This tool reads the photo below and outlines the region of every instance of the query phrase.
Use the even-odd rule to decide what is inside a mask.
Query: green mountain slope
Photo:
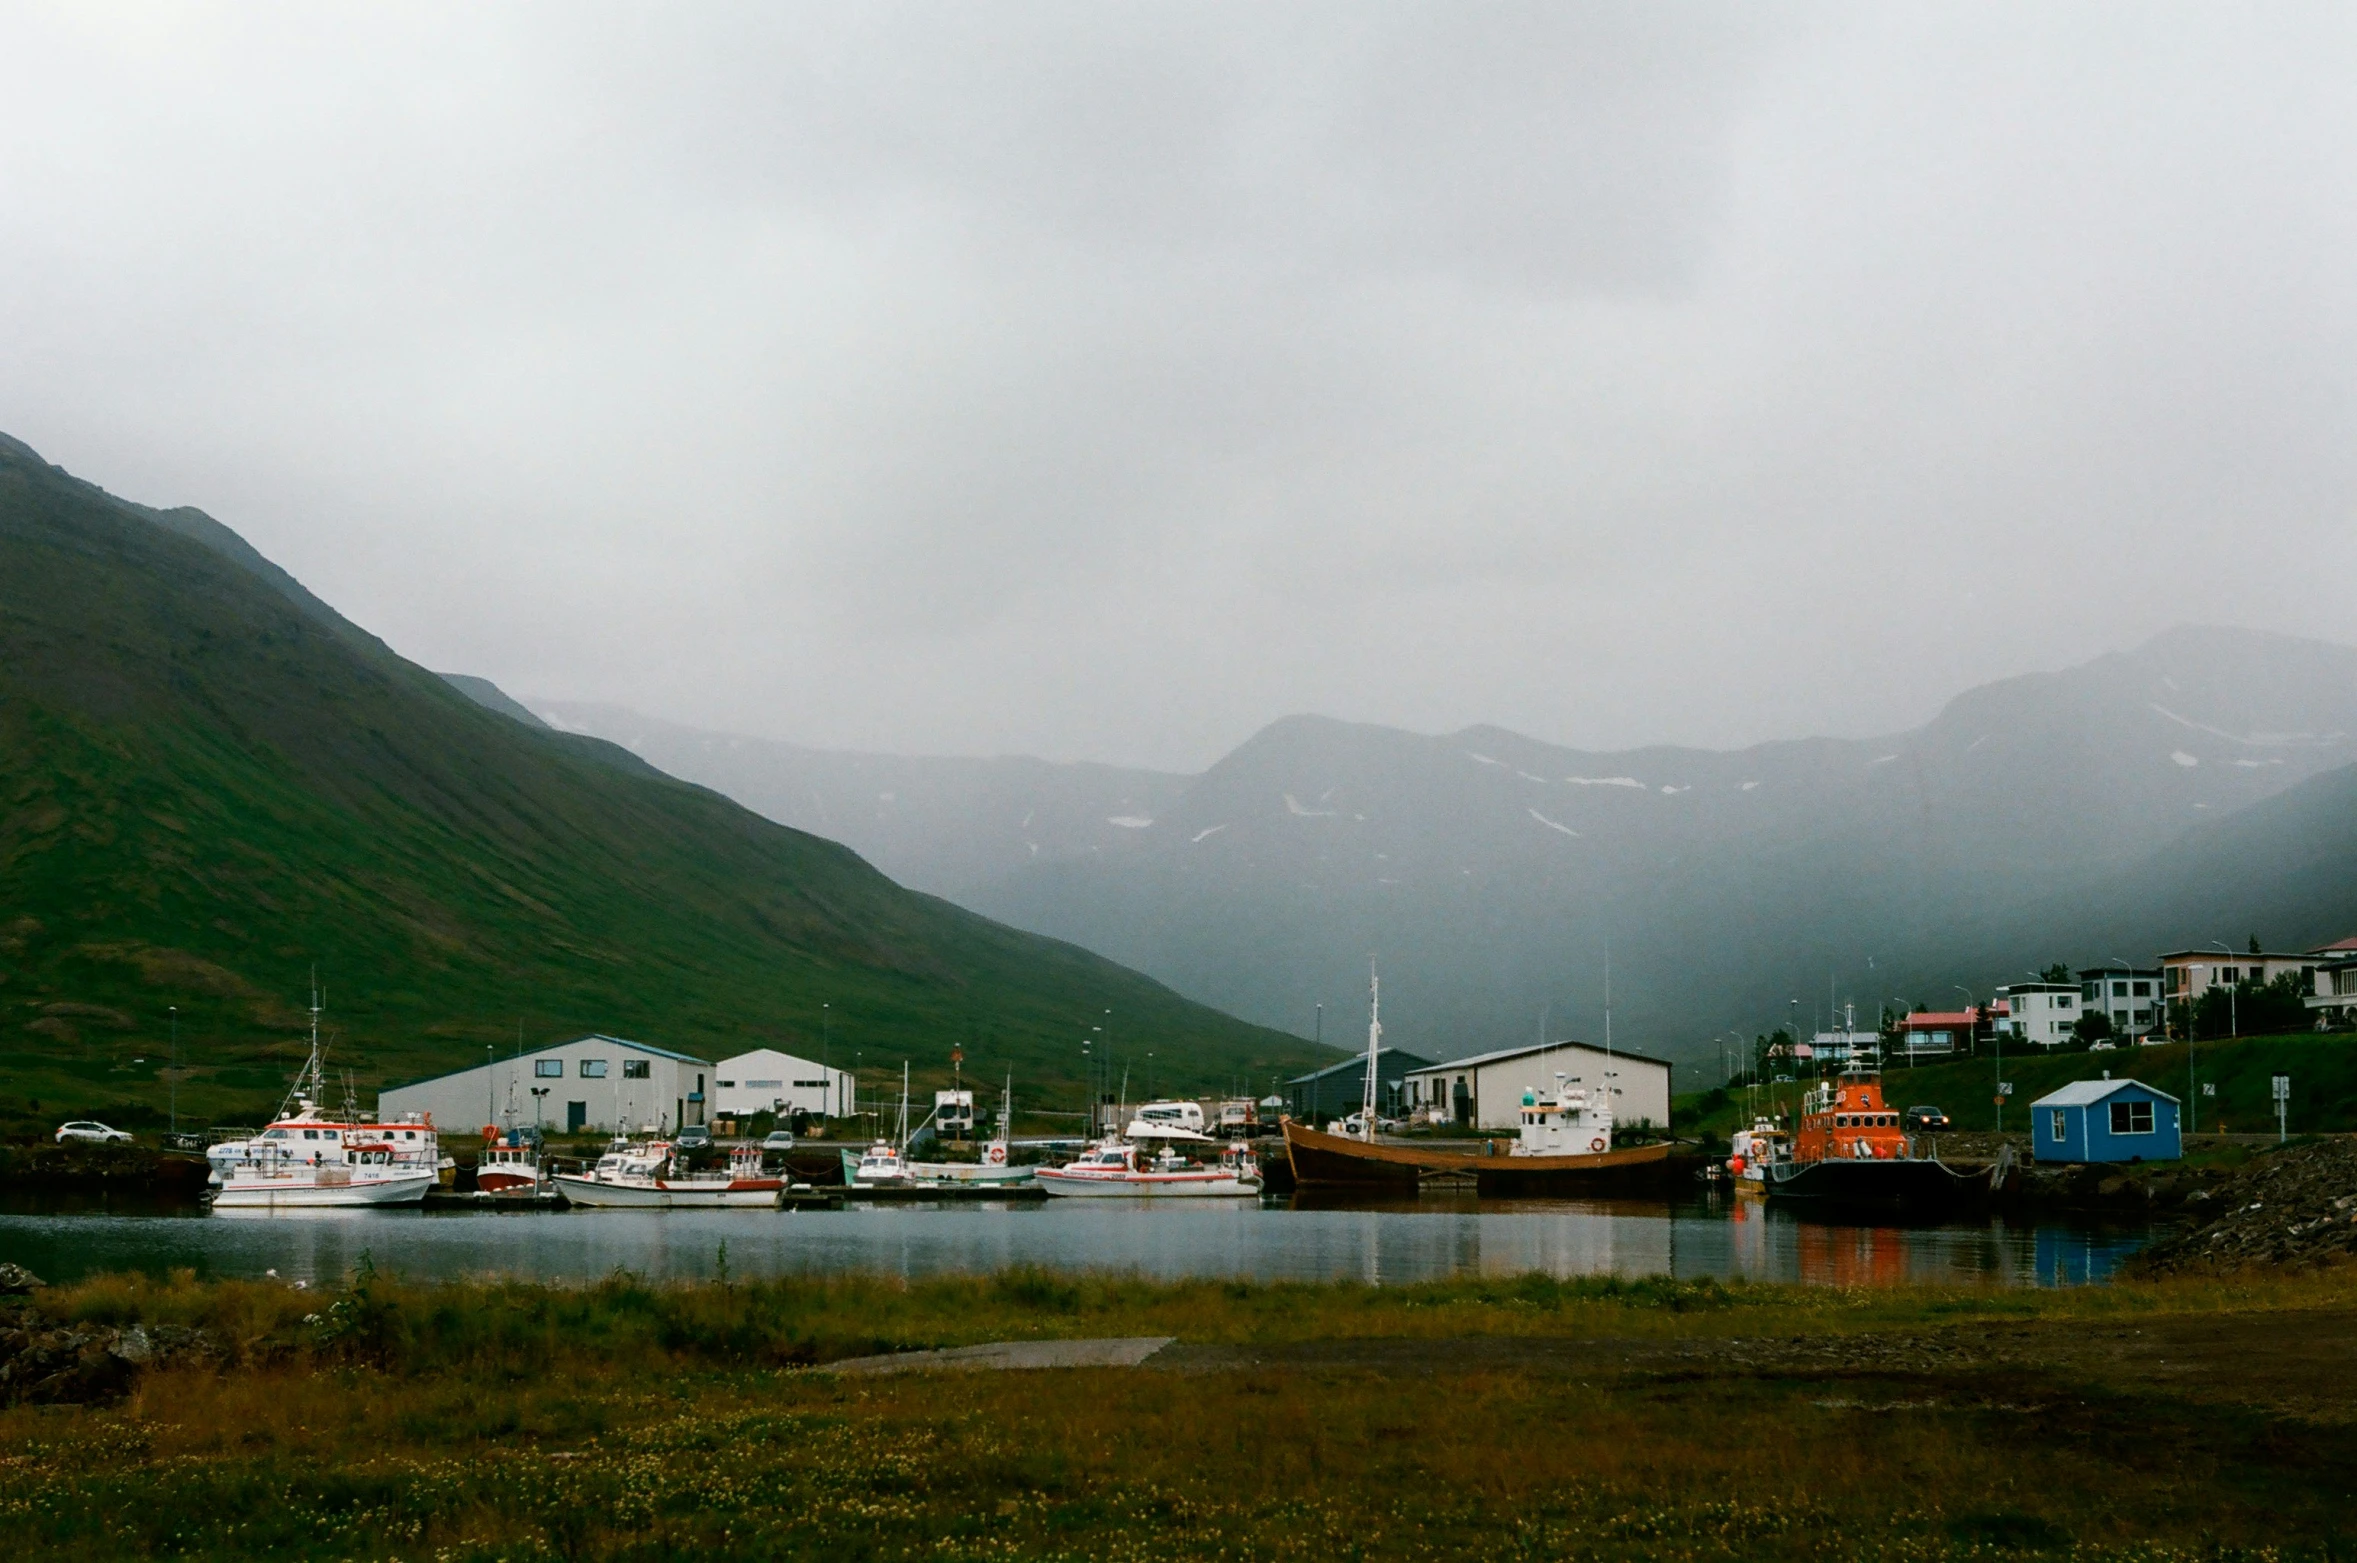
[[[709,791],[664,777],[616,746],[508,721],[389,651],[197,511],[148,512],[71,478],[11,440],[0,444],[0,1118],[161,1104],[171,1006],[179,1010],[184,1112],[244,1111],[276,1090],[299,1041],[306,976],[315,964],[328,994],[335,1063],[362,1087],[462,1064],[552,1035],[603,1029],[714,1057],[762,1043],[864,1063],[874,1082],[905,1058],[933,1078],[962,1044],[970,1074],[1012,1072],[1035,1105],[1078,1105],[1082,1036],[1105,1024],[1112,1054],[1163,1089],[1255,1081],[1306,1061],[1305,1044],[1200,1007],[1113,963],[896,887],[846,848],[770,823]]]

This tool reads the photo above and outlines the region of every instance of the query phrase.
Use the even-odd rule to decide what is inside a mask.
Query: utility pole
[[[177,1005],[169,1006],[171,1026],[169,1085],[169,1109],[171,1133],[177,1138],[177,1087],[179,1075],[179,1057],[177,1041]]]

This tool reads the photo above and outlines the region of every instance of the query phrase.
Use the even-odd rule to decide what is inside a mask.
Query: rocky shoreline
[[[2357,1260],[2357,1140],[2337,1137],[2290,1146],[2259,1158],[2185,1201],[2186,1208],[2204,1218],[2200,1224],[2152,1246],[2129,1263],[2128,1272],[2137,1276],[2212,1275],[2257,1268],[2311,1268]]]
[[[0,1146],[0,1190],[133,1195],[156,1202],[196,1204],[205,1193],[210,1168],[202,1156],[150,1149],[140,1146],[36,1143]]]
[[[56,1322],[43,1316],[32,1296],[46,1284],[19,1265],[0,1263],[0,1406],[19,1404],[99,1404],[122,1398],[146,1368],[188,1361],[219,1361],[217,1344],[205,1330],[168,1325],[149,1328],[137,1323],[124,1326]]]

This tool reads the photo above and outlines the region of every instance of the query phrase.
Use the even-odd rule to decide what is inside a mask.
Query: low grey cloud
[[[1192,767],[1293,709],[1439,729],[1490,720],[1570,743],[1704,742],[1911,725],[1962,684],[2083,658],[2189,618],[2354,639],[2350,358],[2357,25],[2342,8],[1306,6],[119,8],[17,7],[0,75],[0,427],[133,498],[202,504],[415,659],[544,692],[797,740],[925,752],[1016,750]]]

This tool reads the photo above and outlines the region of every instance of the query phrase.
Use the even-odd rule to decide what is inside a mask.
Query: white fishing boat
[[[903,1161],[907,1178],[922,1184],[1003,1186],[1031,1182],[1038,1168],[1012,1164],[1009,1137],[1012,1110],[1010,1078],[1002,1095],[1002,1104],[992,1138],[981,1147],[977,1162]]]
[[[726,1169],[684,1171],[677,1169],[673,1146],[668,1141],[616,1142],[591,1169],[581,1173],[554,1173],[552,1181],[570,1204],[593,1208],[768,1208],[776,1205],[786,1180],[763,1170],[759,1146],[742,1146],[732,1150]]]
[[[1216,1161],[1206,1165],[1188,1160],[1172,1142],[1175,1134],[1137,1134],[1145,1125],[1132,1121],[1132,1137],[1104,1140],[1066,1167],[1037,1169],[1036,1180],[1050,1195],[1064,1197],[1161,1198],[1256,1198],[1262,1191],[1262,1177],[1249,1146],[1239,1143],[1224,1144]],[[1215,1144],[1202,1135],[1190,1135],[1195,1140]]]
[[[1555,1157],[1608,1154],[1613,1148],[1614,1120],[1607,1092],[1599,1091],[1591,1095],[1584,1087],[1572,1085],[1566,1073],[1556,1072],[1553,1092],[1525,1089],[1520,1106],[1519,1134],[1509,1151],[1515,1157]]]
[[[856,1155],[847,1149],[841,1152],[846,1182],[856,1184],[875,1184],[904,1185],[912,1181],[909,1165],[896,1145],[888,1140],[878,1140]]]
[[[1792,1136],[1768,1118],[1761,1117],[1748,1129],[1737,1130],[1730,1136],[1730,1154],[1726,1165],[1739,1191],[1761,1193],[1766,1189],[1771,1165],[1792,1160]]]
[[[908,1118],[909,1067],[904,1061],[903,1084],[895,1136],[890,1139],[879,1138],[855,1159],[848,1150],[842,1152],[846,1183],[853,1184],[907,1186],[914,1180],[904,1151],[909,1137]]]
[[[390,1123],[362,1121],[355,1110],[335,1118],[323,1111],[323,1056],[318,1035],[319,1001],[314,992],[310,1054],[277,1118],[251,1139],[218,1144],[208,1151],[212,1208],[217,1211],[344,1207],[419,1203],[440,1178],[445,1162],[434,1125],[421,1116]]]

